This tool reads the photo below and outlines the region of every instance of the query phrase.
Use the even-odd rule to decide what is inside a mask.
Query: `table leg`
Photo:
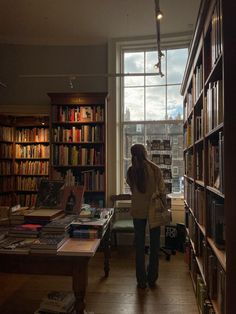
[[[109,225],[108,229],[105,234],[102,243],[104,255],[104,269],[105,277],[107,277],[109,276],[110,266],[109,259],[110,261],[111,247],[111,236],[110,227]]]
[[[85,308],[85,299],[86,289],[88,282],[88,264],[89,258],[83,258],[82,260],[78,261],[78,260],[74,262],[73,269],[72,284],[75,297],[76,301],[75,302],[75,308],[76,314],[84,314]]]

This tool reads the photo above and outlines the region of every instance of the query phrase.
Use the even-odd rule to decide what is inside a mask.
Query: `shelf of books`
[[[0,206],[11,206],[14,189],[13,162],[14,146],[14,127],[12,126],[13,122],[13,117],[5,115],[0,115],[0,175]]]
[[[235,259],[235,245],[236,231],[234,222],[236,218],[235,212],[236,194],[233,190],[235,167],[235,147],[232,143],[235,132],[235,123],[232,118],[236,116],[236,111],[233,99],[234,98],[230,63],[235,63],[235,42],[231,47],[228,32],[230,32],[229,23],[224,21],[230,19],[232,9],[230,4],[220,0],[201,1],[198,18],[183,81],[181,92],[184,97],[184,133],[185,189],[185,208],[186,226],[188,237],[188,257],[190,273],[194,286],[199,307],[201,313],[213,313],[226,314],[233,313],[236,305],[236,301],[233,295],[233,286],[236,282]]]
[[[48,93],[51,100],[51,175],[53,179],[63,179],[66,185],[85,185],[84,202],[90,204],[95,207],[104,207],[106,202],[106,109],[107,95],[104,93]]]
[[[49,160],[50,156],[49,133],[49,116],[38,116],[40,117],[32,116],[20,116],[15,118],[15,151],[14,166],[16,197],[17,203],[21,204],[21,206],[35,206],[38,186],[41,179],[48,178],[49,174]]]

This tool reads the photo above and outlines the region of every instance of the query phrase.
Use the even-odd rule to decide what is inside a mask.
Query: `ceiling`
[[[98,45],[106,43],[111,38],[121,38],[152,35],[156,35],[155,12],[155,0],[0,0],[0,43],[36,45]],[[200,0],[160,0],[160,8],[164,15],[161,25],[161,35],[166,34],[173,34],[193,31],[200,3]]]

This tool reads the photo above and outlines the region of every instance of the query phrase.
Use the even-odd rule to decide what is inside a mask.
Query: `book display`
[[[27,117],[15,117],[15,163],[14,167],[15,171],[17,203],[19,203],[23,206],[35,206],[36,194],[38,189],[38,185],[41,179],[47,178],[49,174],[49,159],[50,155],[49,136],[49,122],[48,117]]]
[[[236,113],[233,97],[233,77],[231,73],[232,66],[235,62],[235,41],[232,45],[229,33],[235,23],[229,24],[228,20],[233,19],[233,9],[228,1],[201,1],[198,18],[183,81],[181,92],[184,97],[184,150],[185,172],[185,192],[186,226],[188,237],[189,267],[199,307],[201,313],[211,313],[226,314],[233,313],[236,303],[233,286],[236,282],[235,238],[235,207],[236,201],[235,190],[233,192],[235,167],[235,145],[233,144],[235,131],[235,123],[233,119]]]
[[[48,93],[51,100],[51,151],[52,179],[63,179],[66,185],[72,186],[75,185],[84,185],[85,189],[84,194],[84,202],[90,204],[94,207],[104,207],[106,199],[106,94],[102,93]]]

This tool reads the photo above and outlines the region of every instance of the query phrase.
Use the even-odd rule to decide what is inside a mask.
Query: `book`
[[[26,221],[28,218],[32,220],[32,219],[36,219],[41,220],[39,219],[46,220],[52,220],[58,217],[60,217],[65,214],[64,213],[61,209],[47,208],[43,208],[45,209],[36,209],[28,213],[24,213],[26,214],[24,216]]]
[[[61,206],[62,210],[64,211],[68,214],[79,214],[81,210],[82,201],[83,201],[84,190],[84,186],[82,185],[79,185],[75,186],[68,186],[64,187],[63,192],[63,194]]]
[[[57,313],[70,313],[73,309],[75,301],[75,298],[73,293],[72,292],[60,291],[50,291],[47,295],[47,296],[43,298],[40,304],[40,311],[46,312]]]
[[[31,248],[32,249],[56,249],[56,250],[66,241],[68,237],[64,233],[60,234],[44,234],[38,238],[32,243]]]

